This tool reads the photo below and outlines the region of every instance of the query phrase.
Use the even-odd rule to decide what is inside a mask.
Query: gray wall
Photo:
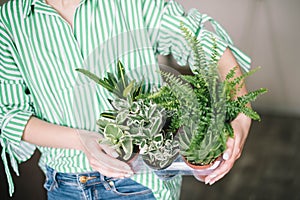
[[[200,12],[209,14],[222,24],[230,34],[236,45],[246,53],[252,57],[252,67],[262,66],[262,68],[253,76],[248,79],[248,88],[253,89],[261,87],[267,87],[269,92],[258,99],[254,106],[264,111],[271,112],[300,115],[300,68],[298,58],[300,58],[300,53],[299,49],[300,45],[300,25],[299,21],[300,17],[300,0],[200,0],[178,0],[187,10],[190,8],[197,8]]]
[[[238,47],[251,56],[253,61],[252,66],[254,67],[261,66],[262,68],[253,76],[248,79],[248,86],[249,90],[255,89],[261,87],[267,87],[270,91],[260,98],[254,103],[254,107],[262,111],[279,113],[284,114],[293,114],[300,115],[300,81],[299,77],[300,73],[300,69],[298,59],[300,56],[299,50],[300,44],[300,24],[298,20],[300,19],[300,0],[200,0],[178,0],[187,10],[191,8],[196,8],[201,12],[211,15],[225,27]],[[0,0],[0,4],[6,1]]]

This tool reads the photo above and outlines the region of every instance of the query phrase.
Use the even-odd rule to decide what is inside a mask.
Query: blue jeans
[[[97,172],[83,173],[76,174],[68,173],[60,173],[49,167],[47,167],[46,181],[44,186],[47,191],[48,200],[98,200],[107,199],[111,200],[115,199],[122,200],[154,200],[155,198],[151,190],[148,188],[136,182],[129,178],[122,179],[118,179],[104,176]]]

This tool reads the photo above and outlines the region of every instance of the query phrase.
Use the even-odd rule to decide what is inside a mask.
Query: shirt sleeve
[[[24,129],[29,119],[35,111],[31,105],[30,95],[26,94],[27,87],[23,80],[20,72],[18,69],[18,63],[15,58],[16,57],[12,40],[0,19],[0,61],[0,140],[2,148],[2,152],[1,155],[3,162],[9,185],[9,191],[11,196],[13,194],[14,188],[11,175],[8,167],[7,154],[9,155],[11,165],[16,174],[19,175],[18,168],[18,163],[25,161],[31,157],[35,149],[35,146],[21,140]]]
[[[192,9],[187,12],[184,9],[180,4],[175,1],[171,0],[167,2],[163,0],[145,0],[144,8],[145,12],[145,20],[148,25],[151,39],[155,47],[158,54],[163,55],[167,55],[172,54],[178,64],[183,66],[189,64],[192,68],[193,64],[192,51],[187,43],[182,30],[181,29],[181,23],[195,36],[197,37],[208,58],[211,56],[214,42],[213,39],[215,39],[217,46],[217,51],[220,57],[222,55],[226,48],[229,48],[233,53],[238,63],[244,71],[249,71],[251,61],[249,57],[233,45],[233,43],[230,37],[221,25],[211,17],[205,14],[201,14],[197,9]],[[205,26],[210,23],[212,31],[208,30]]]

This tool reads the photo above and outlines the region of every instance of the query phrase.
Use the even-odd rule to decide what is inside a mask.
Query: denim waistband
[[[96,184],[103,183],[101,184],[107,185],[105,184],[112,180],[115,180],[116,178],[109,177],[105,176],[98,172],[75,173],[66,173],[58,172],[54,169],[48,166],[46,166],[47,172],[47,178],[53,179],[53,181],[58,183],[61,182],[67,183],[70,185],[87,185],[85,186]]]
[[[54,169],[46,165],[47,174],[46,175],[46,181],[44,187],[48,192],[48,199],[74,199],[78,198],[77,194],[83,199],[87,200],[94,199],[130,199],[134,200],[143,199],[151,199],[151,200],[155,199],[151,189],[140,184],[136,182],[129,178],[122,179],[110,177],[105,176],[98,172],[74,173],[64,173],[58,172]],[[73,198],[68,198],[71,196],[76,196]],[[66,198],[66,193],[69,196]]]

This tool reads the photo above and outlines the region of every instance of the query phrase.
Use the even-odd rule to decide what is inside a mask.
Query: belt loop
[[[52,185],[53,189],[58,187],[57,179],[56,178],[57,172],[54,168],[53,171],[52,175],[53,183]]]
[[[100,173],[100,179],[102,183],[106,190],[111,190],[112,189],[109,183],[106,179],[106,176],[105,176]]]
[[[80,179],[80,175],[78,174],[76,174],[76,181],[78,186],[81,186]]]
[[[58,187],[58,184],[56,178],[57,172],[53,169],[48,166],[46,166],[47,173],[46,174],[46,181],[44,185],[44,186],[47,191],[51,191],[53,189]]]
[[[106,182],[105,177],[105,176],[100,173],[100,178],[101,182]]]

